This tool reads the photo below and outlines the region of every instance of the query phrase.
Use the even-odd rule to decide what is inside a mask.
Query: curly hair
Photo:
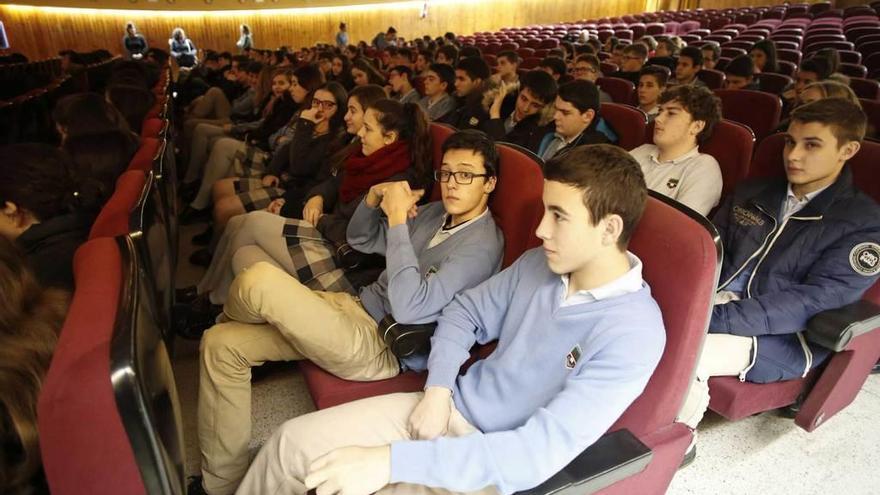
[[[721,119],[721,100],[707,88],[701,86],[685,85],[678,85],[663,92],[660,97],[659,105],[673,101],[678,102],[691,116],[692,120],[704,122],[704,128],[696,137],[698,144],[703,144],[710,138],[716,125]]]

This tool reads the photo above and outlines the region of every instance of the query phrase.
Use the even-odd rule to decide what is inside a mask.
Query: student
[[[454,67],[457,65],[459,57],[459,50],[455,45],[449,44],[438,47],[435,57],[435,62],[439,64],[446,64]]]
[[[686,47],[681,50],[676,66],[675,71],[676,84],[683,85],[689,85],[706,87],[705,83],[696,76],[702,69],[702,53],[697,47]]]
[[[398,65],[391,68],[389,71],[388,81],[397,100],[402,103],[418,103],[421,98],[417,90],[413,87],[412,82],[413,73],[411,68],[405,65]]]
[[[425,369],[425,355],[397,358],[387,346],[378,330],[379,323],[390,316],[399,324],[433,323],[458,292],[477,286],[499,270],[503,252],[503,237],[487,207],[489,196],[495,187],[498,155],[493,142],[479,131],[460,131],[443,142],[443,165],[434,173],[441,186],[442,200],[421,207],[412,215],[424,190],[411,190],[405,181],[375,184],[359,203],[347,233],[352,248],[386,255],[386,269],[376,282],[362,289],[358,297],[345,293],[314,292],[283,271],[267,263],[255,264],[236,278],[223,311],[228,321],[206,331],[201,350],[201,379],[199,401],[199,435],[202,452],[203,485],[207,493],[231,493],[245,473],[248,459],[247,449],[250,438],[250,364],[268,361],[309,359],[330,372],[345,379],[363,381],[391,378],[406,369]]]
[[[347,31],[347,24],[341,21],[338,27],[339,31],[337,33],[335,37],[335,43],[338,49],[342,50],[348,46],[349,42],[349,35]]]
[[[538,66],[538,69],[546,72],[552,76],[557,83],[562,84],[571,79],[567,74],[567,67],[564,60],[562,58],[549,56],[542,59]]]
[[[333,53],[328,51],[323,51],[319,53],[318,58],[317,64],[324,77],[325,80],[329,80],[332,75],[333,61]]]
[[[488,113],[483,106],[483,94],[490,76],[491,72],[487,64],[482,58],[472,57],[462,58],[455,69],[455,91],[457,102],[457,107],[444,117],[442,121],[459,129],[479,129],[483,122],[489,119]]]
[[[792,108],[798,106],[801,102],[800,97],[802,92],[805,88],[809,84],[828,79],[832,72],[827,60],[823,58],[815,57],[802,61],[795,76],[795,81],[794,85],[789,87],[783,94],[783,98],[787,108]]]
[[[433,51],[425,50],[419,50],[415,60],[414,67],[414,71],[416,75],[424,77],[430,65],[434,63]]]
[[[239,53],[243,53],[247,50],[253,49],[253,38],[252,33],[250,27],[246,24],[240,24],[240,37],[236,43]]]
[[[128,22],[125,29],[126,34],[123,38],[123,45],[124,51],[128,58],[139,60],[143,58],[149,48],[145,39],[137,30],[133,22]]]
[[[745,90],[751,90],[756,91],[760,89],[754,78],[756,72],[756,68],[753,59],[747,55],[740,55],[731,60],[724,69],[725,76],[724,89]]]
[[[610,142],[606,135],[596,129],[599,121],[599,109],[598,90],[595,84],[588,81],[576,80],[560,86],[554,105],[554,119],[555,131],[545,135],[539,146],[538,155],[546,161],[557,156],[561,156],[577,146],[588,144],[601,144]]]
[[[750,58],[753,60],[756,73],[762,73],[766,72],[773,73],[778,72],[776,45],[773,40],[767,39],[755,43],[749,53]]]
[[[455,71],[452,66],[446,64],[434,63],[425,71],[424,80],[424,84],[425,96],[419,101],[419,105],[426,114],[429,121],[436,121],[441,120],[455,109],[456,102],[450,94],[455,89]]]
[[[651,65],[646,65],[640,72],[639,84],[637,88],[638,108],[645,112],[651,122],[659,114],[660,108],[659,99],[661,95],[666,88],[670,73],[669,69],[663,66]]]
[[[644,66],[648,56],[648,51],[646,46],[640,43],[636,43],[627,46],[623,49],[619,72],[612,74],[612,77],[616,77],[629,80],[635,84],[638,84],[640,70]]]
[[[654,50],[654,57],[661,58],[677,58],[679,55],[679,53],[677,45],[667,38],[665,38],[658,41],[657,42],[656,50]]]
[[[519,83],[518,69],[521,62],[521,59],[517,53],[513,51],[503,51],[498,54],[497,61],[497,71],[491,78],[496,82],[503,82],[508,85],[515,85]]]
[[[552,77],[543,71],[530,71],[521,78],[519,92],[515,94],[513,88],[503,83],[497,92],[489,111],[490,119],[485,122],[484,129],[492,139],[516,144],[524,147],[536,153],[544,136],[551,131],[554,110],[553,106],[558,91],[558,87]]]
[[[642,168],[648,188],[676,200],[703,215],[707,215],[719,202],[722,186],[722,175],[717,161],[712,156],[699,152],[699,146],[711,137],[714,128],[721,118],[720,100],[707,88],[687,85],[679,85],[665,91],[660,97],[660,112],[655,118],[653,144],[646,144],[629,151]]]
[[[709,41],[700,47],[703,59],[703,69],[715,69],[717,63],[720,56],[720,46],[717,42]]]
[[[602,76],[601,67],[601,63],[596,55],[590,54],[583,54],[578,56],[575,60],[572,72],[575,79],[585,80],[593,83],[597,83],[597,79]],[[611,103],[614,101],[609,94],[600,88],[598,88],[599,92],[600,103]]]
[[[783,152],[786,178],[758,180],[741,185],[712,219],[721,236],[725,254],[721,272],[721,280],[697,372],[679,419],[695,429],[709,402],[708,378],[712,376],[739,376],[741,380],[760,384],[804,377],[812,368],[820,366],[832,352],[805,339],[802,333],[810,319],[818,313],[853,303],[877,280],[880,266],[880,206],[854,186],[847,161],[858,152],[866,127],[866,115],[856,104],[835,97],[804,105],[793,110]]]
[[[331,72],[328,80],[337,82],[342,85],[346,91],[351,91],[355,85],[351,73],[351,61],[346,57],[344,55],[334,54],[331,63]]]
[[[413,67],[412,50],[406,47],[402,47],[397,49],[396,53],[391,57],[390,67],[392,68],[396,66],[404,66],[412,70]]]
[[[857,105],[861,106],[858,96],[853,91],[851,87],[836,81],[830,80],[826,80],[807,85],[801,93],[801,99],[804,105],[821,99],[832,98],[843,98]]]
[[[376,84],[384,87],[387,83],[385,78],[370,62],[363,58],[357,58],[352,64],[351,73],[355,86],[364,86],[370,84]]]
[[[241,485],[241,493],[304,492],[308,488],[346,493],[387,493],[385,486],[405,494],[427,494],[433,488],[472,493],[512,493],[531,488],[551,477],[600,437],[642,392],[663,352],[665,334],[660,312],[642,278],[642,263],[625,248],[646,204],[646,189],[637,164],[620,148],[604,145],[582,147],[547,163],[543,198],[546,212],[536,233],[545,246],[525,252],[512,266],[477,287],[464,292],[442,311],[428,362],[428,380],[424,392],[380,396],[346,404],[293,419],[277,430],[262,448]],[[457,375],[473,344],[496,340],[500,343],[491,358],[477,361],[465,375]]]

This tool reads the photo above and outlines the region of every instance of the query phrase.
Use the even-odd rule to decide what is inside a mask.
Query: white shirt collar
[[[570,280],[569,274],[561,275],[563,286],[562,299],[562,307],[603,300],[635,292],[641,289],[643,285],[642,270],[643,265],[639,258],[627,250],[627,255],[630,265],[630,270],[620,277],[604,285],[588,290],[581,290],[567,297]]]
[[[660,151],[658,147],[655,146],[653,150],[648,154],[652,161],[658,164],[670,164],[674,165],[679,164],[698,155],[699,153],[699,148],[700,147],[696,146],[689,151],[680,156],[670,160],[662,161],[659,158]]]
[[[482,218],[488,214],[489,209],[487,206],[481,214],[450,229],[444,229],[443,227],[446,223],[449,217],[449,213],[445,213],[438,229],[433,237],[429,242],[428,248],[431,248],[441,243],[455,234],[459,232],[471,224]]]
[[[810,201],[830,186],[830,183],[829,185],[810,193],[805,194],[803,199],[799,199],[793,192],[791,183],[789,183],[787,189],[787,195],[782,207],[783,219],[786,219],[795,214],[805,207]]]

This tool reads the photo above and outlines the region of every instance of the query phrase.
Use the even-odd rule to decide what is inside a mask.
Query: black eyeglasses
[[[490,174],[477,174],[465,171],[454,172],[443,170],[434,170],[434,179],[444,183],[449,182],[450,178],[454,177],[455,182],[460,185],[470,185],[476,177],[490,177]]]

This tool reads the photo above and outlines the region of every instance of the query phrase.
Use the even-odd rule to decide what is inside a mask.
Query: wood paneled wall
[[[167,40],[173,27],[181,26],[198,47],[232,51],[238,36],[238,27],[242,22],[251,25],[257,48],[274,48],[284,45],[294,47],[332,41],[339,21],[348,23],[351,40],[368,40],[391,24],[406,38],[425,35],[439,36],[448,31],[464,34],[495,30],[503,27],[620,15],[663,9],[688,8],[698,0],[430,0],[427,19],[419,18],[423,1],[409,1],[345,7],[255,9],[235,11],[221,10],[240,0],[212,0],[210,7],[201,0],[174,0],[173,8],[188,7],[204,11],[168,11],[52,8],[0,4],[0,18],[5,24],[12,51],[21,52],[33,59],[54,56],[61,49],[88,51],[101,48],[120,54],[125,22],[133,20],[152,46],[167,48]],[[276,0],[259,6],[283,7],[289,5],[325,5],[342,1],[357,4],[360,0]],[[707,8],[755,3],[781,3],[781,0],[699,0],[700,7]],[[130,0],[45,0],[52,2],[77,2],[81,4],[121,6]],[[242,6],[255,6],[252,0]]]

